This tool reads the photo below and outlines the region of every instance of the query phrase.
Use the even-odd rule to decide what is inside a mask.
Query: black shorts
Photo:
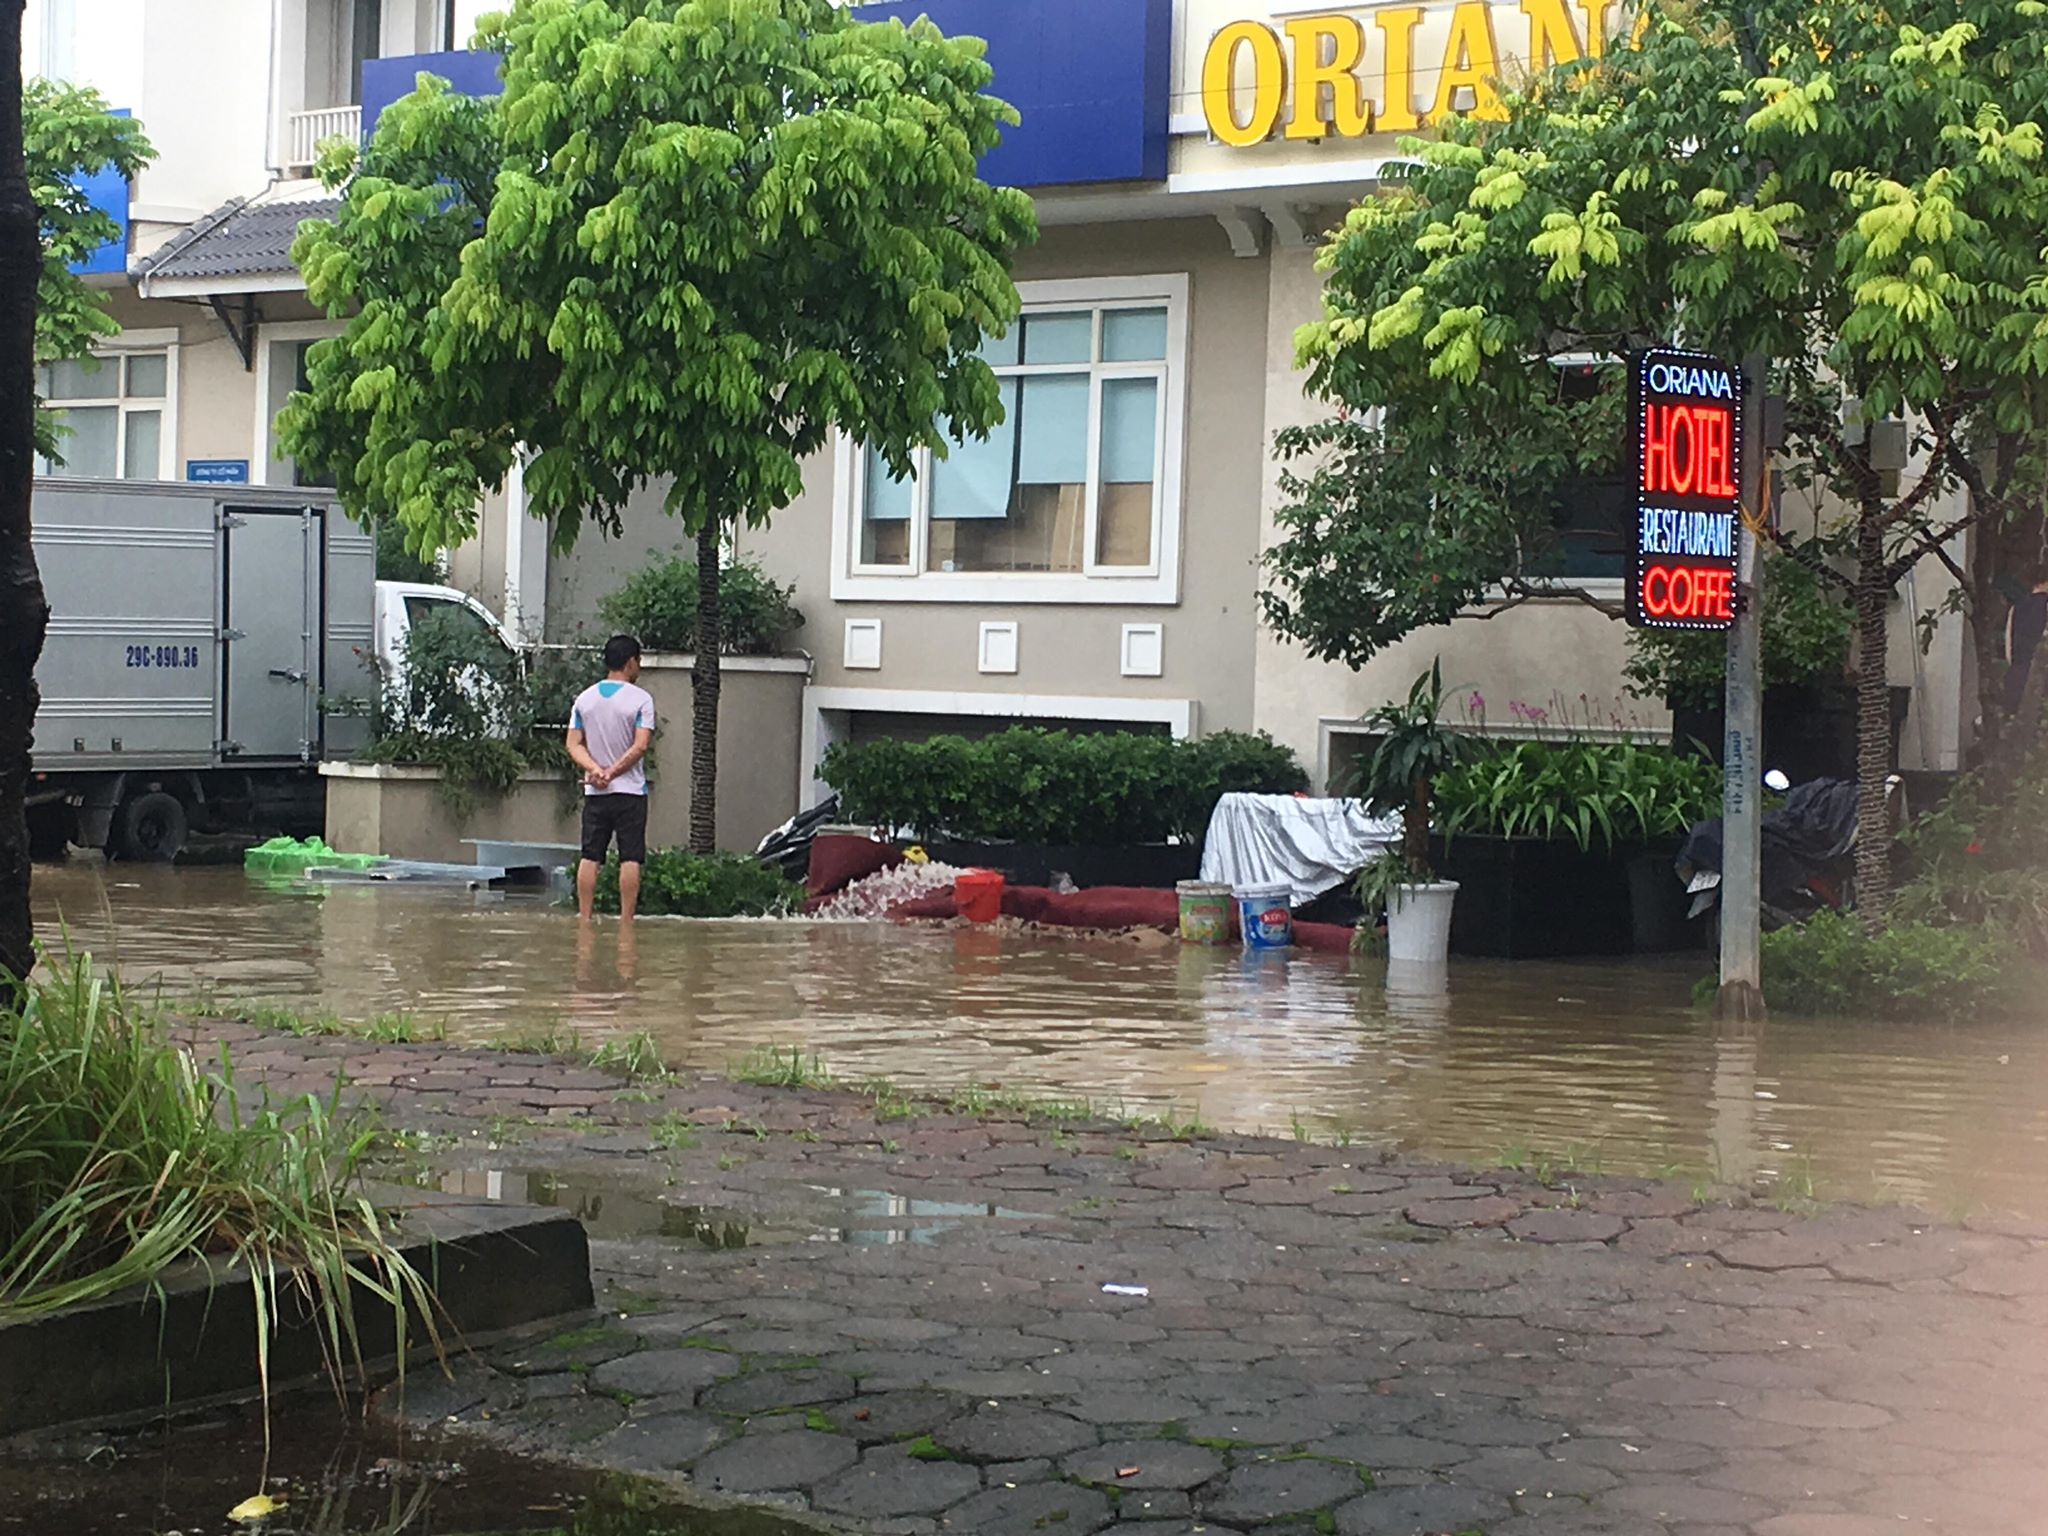
[[[603,793],[584,796],[581,857],[599,863],[604,861],[616,835],[621,863],[645,863],[648,804],[646,795],[626,793]]]

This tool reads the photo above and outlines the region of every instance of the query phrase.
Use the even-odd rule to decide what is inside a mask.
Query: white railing
[[[283,167],[289,172],[304,174],[311,171],[322,143],[336,137],[359,139],[361,130],[361,108],[357,104],[291,113],[285,119]]]

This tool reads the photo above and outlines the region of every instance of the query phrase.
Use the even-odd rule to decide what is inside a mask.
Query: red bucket
[[[1000,916],[1006,881],[1002,872],[982,869],[972,869],[962,873],[955,881],[954,896],[958,915],[971,923],[992,923]]]

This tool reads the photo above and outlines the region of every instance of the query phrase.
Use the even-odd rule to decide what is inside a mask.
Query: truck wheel
[[[173,861],[186,840],[189,825],[185,808],[175,796],[161,791],[151,791],[130,800],[120,809],[116,848],[121,859],[137,862],[167,863]]]
[[[39,862],[61,862],[67,857],[68,845],[76,830],[76,817],[70,806],[58,803],[29,807],[27,814],[30,858]]]

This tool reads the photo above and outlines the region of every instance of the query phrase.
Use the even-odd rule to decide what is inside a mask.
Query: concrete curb
[[[0,1324],[0,1419],[0,1437],[83,1422],[99,1425],[255,1394],[265,1382],[256,1329],[256,1278],[243,1269],[224,1274],[195,1262],[168,1270],[154,1287],[136,1287],[102,1301],[32,1320]],[[442,1308],[440,1332],[451,1352],[463,1341],[590,1309],[593,1303],[587,1236],[579,1222],[563,1212],[477,1201],[423,1191],[376,1187],[370,1194],[380,1213],[401,1216],[412,1235],[401,1251],[431,1284]],[[269,1342],[268,1385],[274,1395],[325,1374],[319,1330],[282,1276],[276,1294],[284,1319]],[[355,1298],[361,1356],[370,1366],[396,1358],[395,1328],[389,1307],[359,1286]],[[409,1321],[409,1344],[426,1341],[420,1318]]]

